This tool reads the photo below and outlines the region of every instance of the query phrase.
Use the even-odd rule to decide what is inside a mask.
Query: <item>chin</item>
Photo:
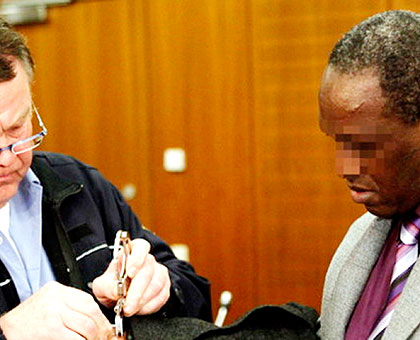
[[[369,212],[378,217],[385,218],[389,219],[399,215],[399,214],[396,208],[389,207],[385,206],[365,206],[365,207]]]
[[[0,208],[4,206],[17,192],[17,185],[8,185],[4,188],[1,188],[0,193]]]

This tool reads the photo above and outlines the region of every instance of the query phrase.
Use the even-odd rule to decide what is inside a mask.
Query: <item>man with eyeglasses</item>
[[[17,340],[34,339],[108,339],[111,327],[109,320],[114,316],[113,308],[119,297],[116,282],[117,262],[112,259],[111,247],[117,232],[121,227],[130,232],[132,240],[130,255],[127,260],[127,273],[131,281],[124,306],[125,316],[152,314],[156,313],[164,316],[187,316],[211,320],[209,282],[197,275],[189,264],[177,259],[166,244],[152,233],[142,228],[137,219],[114,186],[104,179],[97,170],[67,156],[43,152],[32,152],[48,133],[31,98],[31,81],[33,77],[33,61],[23,38],[0,18],[0,316],[1,339]]]

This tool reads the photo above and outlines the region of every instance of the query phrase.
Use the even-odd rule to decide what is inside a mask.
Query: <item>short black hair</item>
[[[383,114],[393,114],[401,118],[407,123],[416,124],[420,119],[420,15],[414,12],[402,10],[396,10],[380,13],[369,18],[354,27],[339,40],[332,51],[329,60],[329,65],[339,72],[350,74],[372,67],[378,74],[380,85],[387,103]]]

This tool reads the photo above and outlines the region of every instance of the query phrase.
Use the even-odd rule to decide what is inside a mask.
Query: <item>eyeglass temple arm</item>
[[[45,135],[46,135],[48,130],[47,129],[45,126],[35,105],[32,100],[32,106],[33,110],[35,113],[38,119],[40,126],[41,127],[44,132],[45,130]],[[0,150],[1,152],[1,148]]]

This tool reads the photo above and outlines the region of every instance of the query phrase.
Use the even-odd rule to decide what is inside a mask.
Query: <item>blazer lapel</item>
[[[381,251],[390,229],[391,225],[391,221],[377,218],[367,226],[359,239],[355,240],[355,244],[352,250],[344,260],[336,283],[332,298],[334,314],[334,323],[336,331],[336,337],[330,338],[343,338],[346,326],[365,285]]]
[[[420,322],[420,264],[418,260],[416,264],[413,268],[397,304],[390,322],[383,336],[383,340],[390,339],[388,340],[399,339],[408,339],[415,329],[419,326]]]

